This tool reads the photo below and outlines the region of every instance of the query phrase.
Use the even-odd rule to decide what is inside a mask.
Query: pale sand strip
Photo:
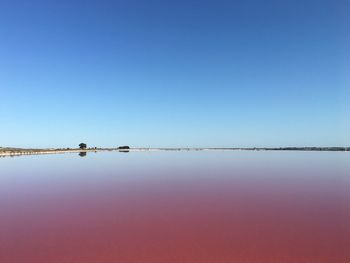
[[[144,152],[167,151],[277,151],[339,151],[350,151],[350,147],[288,147],[283,148],[132,148],[128,149],[108,148],[102,148],[80,149],[18,149],[0,148],[0,157],[14,156],[29,155],[57,154],[71,153],[92,152],[103,152],[107,151],[128,152]]]

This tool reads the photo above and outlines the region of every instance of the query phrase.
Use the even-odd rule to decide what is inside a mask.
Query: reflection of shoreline
[[[0,148],[0,157],[28,155],[56,154],[71,153],[81,153],[94,152],[112,151],[121,152],[137,152],[160,151],[343,151],[350,151],[350,147],[290,147],[268,148],[259,148],[254,148],[132,148],[128,149],[110,148],[102,148],[80,149],[29,149],[7,148]]]

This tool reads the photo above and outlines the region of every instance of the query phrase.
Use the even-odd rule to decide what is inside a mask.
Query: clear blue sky
[[[112,146],[126,144],[133,146],[309,146],[350,145],[350,17],[350,1],[329,0],[279,1],[204,1],[184,0],[110,1],[69,0],[52,1],[0,0],[0,145],[26,147],[74,146],[81,142],[94,146]]]

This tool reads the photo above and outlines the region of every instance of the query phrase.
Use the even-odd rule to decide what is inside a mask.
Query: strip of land
[[[72,153],[102,152],[105,151],[131,152],[144,151],[344,151],[350,151],[350,147],[273,147],[233,148],[181,148],[183,147],[175,148],[130,148],[126,147],[106,148],[83,148],[85,149],[77,148],[59,148],[37,149],[12,148],[8,147],[0,147],[0,157],[12,156],[29,155],[55,154]]]

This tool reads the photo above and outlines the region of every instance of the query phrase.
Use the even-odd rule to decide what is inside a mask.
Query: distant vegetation
[[[78,154],[82,157],[86,156],[85,151],[86,152],[111,151],[128,152],[132,149],[128,146],[120,146],[116,148],[103,148],[95,147],[87,148],[87,145],[84,143],[80,143],[78,148],[46,148],[40,149],[26,148],[28,149],[20,148],[4,147],[0,147],[0,157],[25,155],[40,154],[67,153],[70,152],[83,152],[85,153]],[[133,150],[140,151],[158,150],[159,151],[189,151],[220,150],[233,151],[237,150],[256,151],[350,151],[350,147],[272,147],[268,148],[258,147],[251,148],[133,148]]]
[[[131,148],[128,146],[119,146],[118,149],[123,150],[128,150]]]
[[[87,147],[88,146],[84,143],[80,143],[79,146],[80,149],[86,149]]]

